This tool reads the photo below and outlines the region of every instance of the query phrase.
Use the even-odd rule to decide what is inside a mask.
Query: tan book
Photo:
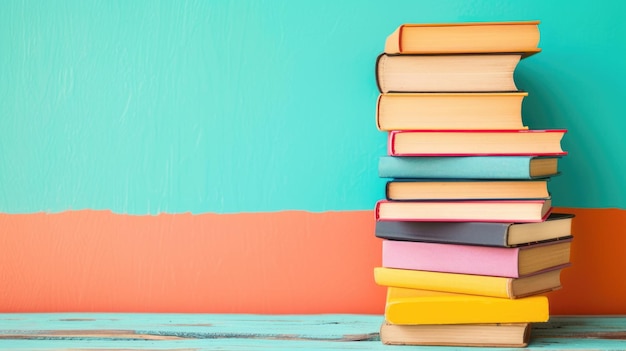
[[[380,339],[383,344],[392,345],[421,345],[444,346],[471,346],[494,347],[525,347],[529,343],[531,328],[531,323],[472,324],[425,325],[397,325],[384,321],[380,329]]]
[[[399,130],[432,129],[527,129],[522,120],[522,103],[528,92],[509,92],[507,93],[394,93],[380,94],[377,100],[376,120],[377,128],[384,131]]]
[[[505,92],[518,91],[514,78],[514,72],[523,54],[469,54],[447,55],[394,55],[380,54],[376,61],[375,76],[380,93],[398,92],[402,93],[409,92]]]

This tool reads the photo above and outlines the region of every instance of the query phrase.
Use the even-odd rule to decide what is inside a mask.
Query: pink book
[[[375,218],[379,221],[421,221],[434,222],[438,221],[451,222],[541,222],[545,221],[552,211],[551,199],[535,200],[522,200],[426,200],[404,201],[381,200],[376,203],[375,212]]]
[[[566,238],[524,246],[508,248],[435,243],[383,240],[382,267],[454,273],[494,276],[516,278],[570,265],[570,258],[571,236]]]

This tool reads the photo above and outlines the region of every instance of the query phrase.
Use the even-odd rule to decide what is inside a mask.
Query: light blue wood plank
[[[272,315],[270,316],[237,314],[227,315],[179,314],[11,314],[7,315],[0,314],[0,336],[8,331],[33,335],[40,334],[50,331],[60,332],[81,330],[114,331],[119,336],[124,331],[134,331],[140,334],[179,337],[199,337],[206,338],[242,336],[267,337],[290,336],[307,339],[342,340],[367,339],[377,334],[383,316],[359,315]]]
[[[378,339],[378,330],[383,317],[376,315],[251,315],[239,314],[229,315],[207,314],[0,314],[0,349],[23,350],[79,350],[90,349],[110,350],[114,349],[135,350],[354,350],[388,350],[393,347],[383,345]],[[535,324],[530,345],[526,350],[626,350],[626,316],[613,316],[577,317],[553,316],[548,323]],[[407,347],[409,349],[447,351],[468,349],[456,347]],[[470,348],[474,351],[489,350],[481,348]],[[499,350],[521,350],[512,348],[499,348]]]

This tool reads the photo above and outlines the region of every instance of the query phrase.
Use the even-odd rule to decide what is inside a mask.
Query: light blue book
[[[461,157],[453,156],[437,157],[381,156],[379,160],[379,177],[384,178],[428,178],[433,179],[437,178],[460,179],[530,179],[551,177],[558,174],[558,157],[520,156],[467,156]]]

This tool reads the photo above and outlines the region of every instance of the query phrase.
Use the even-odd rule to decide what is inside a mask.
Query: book
[[[572,236],[572,222],[575,215],[564,213],[556,213],[552,212],[545,221],[526,223],[504,222],[426,222],[404,221],[377,221],[375,225],[375,236],[382,239],[406,241],[435,242],[442,243],[506,247],[512,247]]]
[[[375,77],[380,93],[437,92],[509,92],[518,91],[514,78],[514,72],[521,59],[522,54],[469,54],[447,55],[395,55],[381,54],[377,57],[375,68]]]
[[[561,148],[561,141],[567,130],[561,129],[553,129],[551,130],[429,130],[391,131],[388,135],[388,155],[393,156],[471,156],[486,155],[507,156],[520,155],[533,156],[555,156],[568,154]]]
[[[441,23],[417,24],[403,24],[396,28],[386,39],[384,51],[391,54],[411,54],[462,53],[520,52],[530,54],[541,51],[538,47],[540,38],[539,21],[479,22]]]
[[[513,299],[526,297],[556,290],[561,288],[561,271],[569,265],[518,278],[503,277],[468,274],[427,271],[378,267],[374,268],[375,283],[382,286],[435,291]]]
[[[526,347],[530,339],[531,329],[531,323],[504,323],[482,324],[448,324],[430,325],[426,324],[418,325],[398,325],[383,321],[379,333],[381,342],[386,345],[412,345],[435,346],[516,347]]]
[[[483,93],[394,93],[380,94],[377,100],[376,113],[376,124],[378,129],[384,131],[398,130],[445,129],[527,129],[522,120],[522,101],[529,94],[525,92],[513,92],[499,93],[485,92]]]
[[[509,248],[437,243],[383,240],[382,247],[382,267],[389,268],[467,274],[515,278],[527,276],[569,265],[572,237],[556,240]]]
[[[541,200],[434,200],[402,201],[380,200],[376,203],[375,214],[376,220],[411,221],[420,221],[431,222],[435,221],[454,222],[541,222],[548,218],[551,211],[551,198]]]
[[[517,299],[510,299],[419,290],[388,287],[384,316],[386,321],[392,324],[408,325],[439,324],[466,324],[489,323],[523,323],[544,322],[549,319],[549,304],[546,296],[538,295]]]
[[[482,200],[505,199],[546,199],[550,197],[548,186],[548,178],[532,180],[470,180],[448,179],[399,179],[387,181],[385,188],[385,195],[387,200]]]
[[[459,157],[451,156],[437,157],[439,156],[409,157],[383,155],[379,157],[378,168],[378,175],[382,178],[416,178],[479,179],[533,179],[559,175],[558,166],[559,157],[515,156],[465,156]]]

